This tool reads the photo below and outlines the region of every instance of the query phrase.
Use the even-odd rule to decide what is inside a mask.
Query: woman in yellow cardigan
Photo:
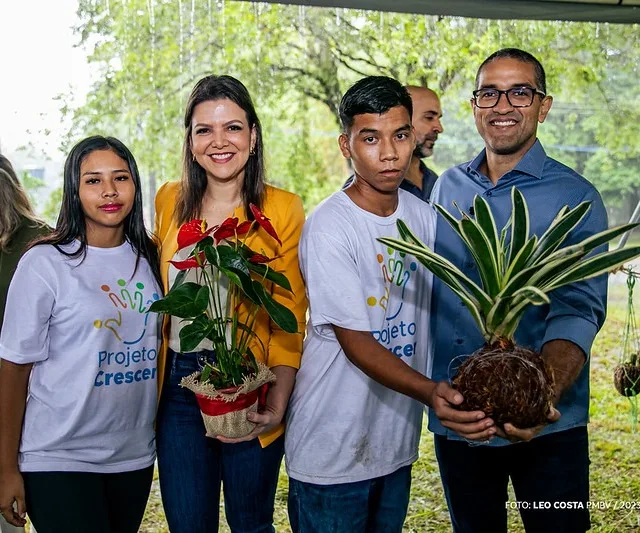
[[[211,352],[206,340],[191,353],[179,353],[179,330],[185,323],[166,316],[163,331],[163,347],[158,363],[159,382],[162,386],[157,425],[157,444],[160,483],[165,514],[172,533],[218,532],[220,485],[224,490],[226,518],[233,532],[272,532],[274,502],[279,470],[283,454],[283,418],[300,361],[307,301],[298,264],[297,249],[304,218],[302,203],[298,196],[265,184],[263,146],[261,126],[248,91],[241,82],[229,76],[208,76],[198,82],[192,92],[185,111],[182,180],[163,185],[156,196],[156,234],[161,241],[161,271],[166,292],[178,273],[168,261],[181,258],[191,250],[177,251],[177,233],[180,225],[192,219],[203,217],[211,228],[231,215],[245,221],[250,214],[249,203],[257,204],[271,221],[283,245],[256,232],[247,243],[250,247],[276,259],[271,265],[286,275],[292,287],[291,294],[273,285],[272,296],[293,311],[299,323],[298,334],[289,334],[281,330],[261,311],[253,329],[257,337],[250,346],[257,359],[266,363],[276,375],[278,381],[270,388],[264,411],[247,416],[258,425],[247,438],[234,440],[207,438],[194,393],[178,386],[181,378],[197,370],[199,362]]]

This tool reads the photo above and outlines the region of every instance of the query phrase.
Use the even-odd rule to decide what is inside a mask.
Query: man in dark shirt
[[[429,157],[433,154],[433,148],[439,134],[443,132],[443,127],[441,123],[442,113],[439,99],[435,92],[425,87],[407,86],[407,89],[411,96],[413,106],[412,123],[415,131],[416,145],[409,167],[400,188],[425,201],[429,200],[430,196],[438,175],[424,164],[422,159]],[[353,180],[353,175],[346,182],[343,188],[349,187]]]
[[[424,200],[428,200],[438,175],[424,164],[423,159],[432,156],[434,146],[439,134],[443,132],[443,127],[441,121],[442,116],[441,105],[438,97],[434,91],[425,87],[407,86],[414,108],[412,118],[412,123],[415,129],[416,145],[410,165],[401,187],[416,196]]]

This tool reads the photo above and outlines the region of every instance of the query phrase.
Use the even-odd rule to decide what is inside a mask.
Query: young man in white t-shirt
[[[399,189],[416,143],[411,123],[412,105],[409,93],[398,81],[381,76],[364,78],[347,91],[341,102],[340,111],[343,132],[338,139],[343,156],[352,160],[355,176],[352,185],[328,198],[311,214],[304,227],[298,251],[310,306],[310,316],[301,365],[289,406],[285,447],[287,469],[290,477],[289,514],[294,533],[325,532],[338,533],[401,532],[408,505],[412,464],[417,458],[424,403],[438,410],[461,402],[461,396],[445,384],[436,384],[426,377],[430,369],[428,320],[432,275],[415,260],[385,247],[376,238],[397,235],[396,221],[400,218],[428,245],[434,242],[436,215],[432,206]]]

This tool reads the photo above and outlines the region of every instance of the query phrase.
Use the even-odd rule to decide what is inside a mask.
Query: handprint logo
[[[372,307],[378,305],[384,309],[387,313],[387,320],[391,320],[398,316],[403,306],[405,290],[413,272],[417,270],[417,264],[412,260],[407,270],[404,265],[405,253],[399,253],[399,258],[397,258],[396,253],[392,248],[386,248],[386,255],[379,253],[376,257],[377,261],[380,265],[382,275],[385,283],[384,294],[378,298],[370,295],[367,299],[367,304]],[[393,310],[388,309],[390,290],[393,284],[402,288],[399,305],[397,309]]]

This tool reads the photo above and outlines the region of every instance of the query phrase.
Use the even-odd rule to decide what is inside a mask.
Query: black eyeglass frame
[[[536,95],[540,96],[543,98],[547,96],[544,92],[532,87],[526,86],[519,87],[515,87],[505,90],[501,90],[487,87],[478,89],[472,92],[473,96],[472,100],[476,106],[481,109],[489,109],[497,106],[503,94],[504,94],[510,106],[517,108],[525,108],[531,106]],[[509,97],[509,92],[515,90],[520,90],[522,89],[527,89],[532,91],[532,94],[530,103],[526,105],[516,105],[512,103]],[[477,97],[480,91],[490,90],[498,93],[498,97],[495,103],[490,106],[479,105]]]

